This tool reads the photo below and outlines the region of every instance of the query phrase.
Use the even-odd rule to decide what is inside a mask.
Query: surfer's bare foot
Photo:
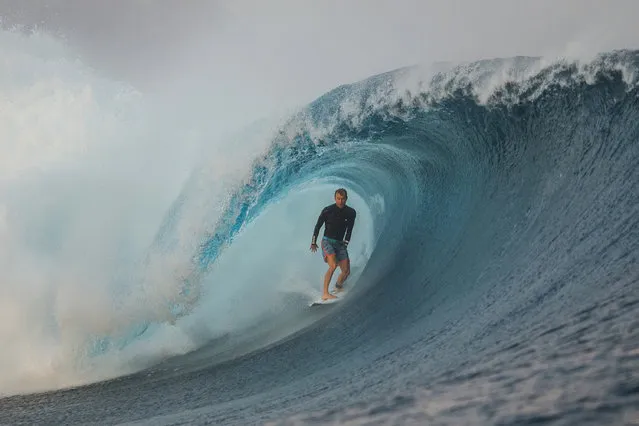
[[[339,292],[338,293],[343,291],[344,290],[343,285],[336,285],[335,288],[335,292]]]
[[[329,293],[322,295],[322,300],[336,299],[337,297]]]

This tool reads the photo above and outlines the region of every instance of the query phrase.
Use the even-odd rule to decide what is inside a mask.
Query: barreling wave
[[[339,87],[316,100],[279,129],[268,151],[254,161],[249,177],[229,194],[226,206],[219,219],[198,236],[192,255],[196,275],[203,273],[246,224],[256,219],[267,205],[287,195],[287,191],[311,181],[335,181],[353,188],[372,207],[381,200],[388,208],[374,215],[375,235],[395,249],[374,255],[392,259],[405,250],[412,252],[411,258],[432,250],[425,265],[409,269],[430,277],[437,265],[448,264],[456,250],[468,243],[468,232],[480,232],[486,248],[497,247],[514,238],[511,227],[533,222],[542,215],[556,215],[569,206],[554,204],[567,201],[561,195],[572,186],[598,176],[602,153],[619,155],[636,148],[628,134],[636,108],[639,56],[631,50],[601,55],[587,63],[564,61],[545,63],[538,58],[495,59],[455,66],[442,65],[438,72],[409,68],[379,75],[356,84]],[[156,243],[165,249],[182,212],[190,206],[188,198],[196,199],[201,195],[188,186],[168,216]],[[468,253],[467,262],[476,263],[487,251]],[[499,226],[490,219],[499,211]],[[555,225],[542,227],[551,236]],[[201,171],[196,171],[193,180],[201,178]]]
[[[262,416],[322,409],[331,420],[357,395],[365,418],[418,413],[421,403],[443,420],[486,413],[490,421],[514,422],[508,413],[521,413],[521,400],[534,401],[525,408],[532,420],[565,419],[573,423],[615,415],[636,402],[636,384],[627,372],[636,370],[636,331],[639,236],[639,51],[606,52],[586,62],[519,57],[422,68],[404,68],[334,89],[282,124],[266,141],[267,149],[250,155],[250,172],[239,177],[207,158],[191,176],[162,223],[146,259],[145,291],[153,293],[164,280],[180,282],[180,294],[168,290],[169,322],[184,321],[163,336],[169,348],[186,335],[185,351],[172,351],[163,345],[135,367],[156,366],[144,373],[79,392],[106,394],[120,410],[113,416],[119,423],[141,418],[135,404],[121,404],[130,389],[157,402],[152,415],[188,422],[206,410],[207,420],[248,422]],[[349,249],[365,239],[345,300],[319,315],[306,309],[304,285],[320,286],[307,267],[295,269],[306,243],[287,249],[294,232],[307,242],[314,220],[308,199],[337,185],[347,187],[361,212]],[[113,343],[112,336],[95,338],[95,355],[132,345],[161,332],[157,313]],[[6,403],[1,416],[21,416],[20,401]],[[380,405],[373,399],[404,391],[392,404]],[[238,280],[237,270],[256,268],[258,276]],[[55,407],[63,406],[67,393],[47,396]],[[171,398],[193,390],[200,392],[199,398]],[[439,383],[421,393],[411,388]],[[286,269],[283,276],[266,274],[274,269]],[[543,398],[547,389],[563,397]],[[161,362],[176,353],[191,353]],[[255,232],[273,227],[277,233]],[[606,393],[598,392],[605,378]]]

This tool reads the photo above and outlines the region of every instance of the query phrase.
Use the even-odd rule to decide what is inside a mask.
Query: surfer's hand
[[[314,243],[312,243],[310,247],[310,249],[312,252],[316,252],[317,251],[318,245]]]

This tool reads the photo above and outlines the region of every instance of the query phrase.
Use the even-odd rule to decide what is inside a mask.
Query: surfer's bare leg
[[[332,278],[333,274],[337,267],[336,255],[326,255],[326,262],[328,263],[329,267],[325,275],[324,280],[322,300],[335,299],[336,297],[328,292],[330,282]]]
[[[339,267],[341,272],[337,279],[336,286],[337,290],[342,290],[342,287],[344,282],[348,277],[350,273],[350,261],[347,257],[347,259],[341,260],[339,263]]]

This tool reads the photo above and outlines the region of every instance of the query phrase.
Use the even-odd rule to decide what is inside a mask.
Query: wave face
[[[279,128],[263,153],[253,159],[249,176],[226,187],[227,198],[214,214],[205,200],[209,186],[221,185],[206,166],[195,171],[167,215],[147,256],[146,267],[179,257],[183,269],[179,279],[182,298],[171,307],[179,326],[232,317],[234,325],[207,334],[194,352],[164,361],[147,371],[114,381],[49,395],[17,397],[2,401],[1,420],[43,420],[48,406],[60,410],[82,400],[88,408],[68,414],[70,421],[102,421],[123,422],[152,417],[160,424],[209,421],[244,424],[292,416],[290,422],[364,424],[377,421],[462,423],[475,419],[496,424],[539,421],[607,423],[632,418],[637,403],[639,274],[639,52],[619,51],[598,56],[588,63],[566,62],[545,63],[535,58],[516,58],[429,69],[402,69],[328,92]],[[338,185],[350,190],[349,203],[362,212],[353,239],[354,276],[343,302],[319,313],[302,309],[313,291],[319,291],[323,262],[305,253],[316,216]],[[126,341],[150,337],[155,332],[147,326],[128,335]],[[201,221],[196,232],[184,232],[195,216],[215,218]],[[146,396],[124,406],[119,404],[133,394]]]

